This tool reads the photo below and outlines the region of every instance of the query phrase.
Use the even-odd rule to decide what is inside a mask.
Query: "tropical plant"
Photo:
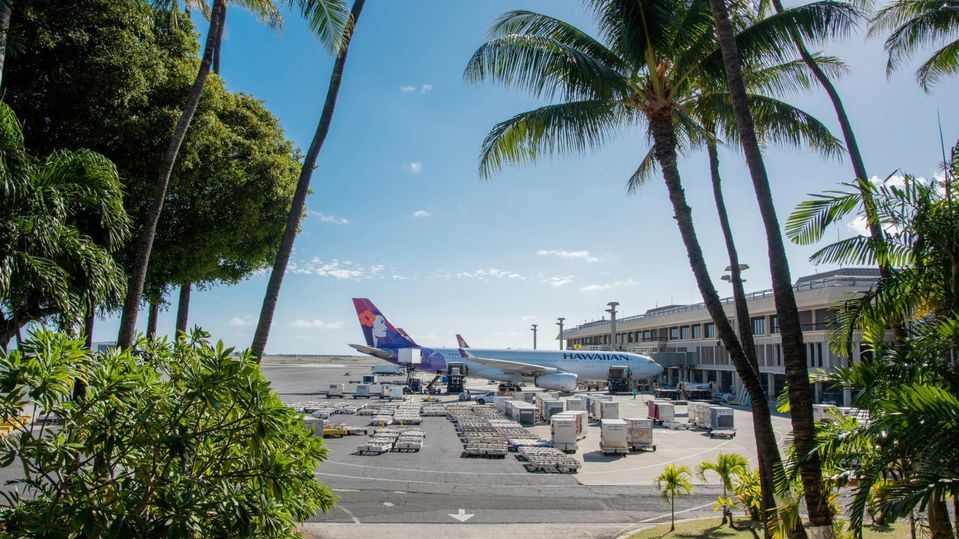
[[[666,466],[663,472],[654,479],[657,485],[661,490],[661,498],[670,505],[671,515],[671,526],[670,531],[675,530],[675,497],[678,495],[688,495],[692,493],[693,487],[688,467],[686,465],[677,467],[673,463]]]
[[[883,32],[890,32],[885,42],[885,49],[888,53],[887,74],[897,69],[916,52],[931,45],[946,43],[923,62],[916,72],[917,81],[924,90],[929,92],[935,84],[945,77],[959,74],[959,0],[946,0],[939,2],[934,2],[919,0],[894,0],[878,10],[873,17],[869,35],[873,36]]]
[[[705,480],[707,471],[717,475],[723,488],[722,496],[717,499],[716,507],[721,509],[723,515],[722,524],[726,524],[728,520],[731,525],[733,517],[732,513],[735,503],[731,495],[734,480],[737,475],[746,473],[748,469],[748,461],[740,454],[720,452],[716,457],[715,461],[704,461],[699,464],[697,471],[698,478]]]
[[[686,107],[704,87],[703,81],[722,81],[724,76],[708,3],[704,0],[633,1],[599,0],[589,2],[603,38],[602,42],[563,21],[536,13],[515,10],[500,17],[491,27],[488,41],[475,52],[465,71],[467,82],[491,81],[524,89],[536,97],[559,98],[563,101],[520,114],[496,125],[483,142],[479,167],[481,177],[489,177],[505,164],[521,164],[548,155],[581,152],[599,147],[622,128],[642,126],[652,141],[652,158],[642,161],[637,174],[643,173],[644,164],[655,163],[662,172],[691,267],[710,316],[752,400],[757,443],[766,478],[782,466],[769,417],[769,409],[756,366],[749,362],[727,317],[708,272],[686,200],[677,163],[678,153],[687,141],[709,138],[695,117]],[[780,63],[780,53],[767,45],[789,32],[783,26],[796,27],[804,35],[820,32],[816,18],[795,16],[776,20],[750,31],[745,59],[758,68]],[[829,31],[838,31],[850,23],[840,12],[829,24]],[[720,106],[729,99],[715,94],[713,102]]]
[[[275,259],[264,297],[251,349],[254,357],[262,358],[267,343],[280,290],[305,207],[306,198],[318,156],[322,148],[331,125],[351,41],[366,0],[355,0],[342,36],[333,68],[324,106],[309,148],[304,158],[285,229]]]
[[[181,111],[172,137],[165,151],[157,174],[149,208],[138,236],[137,246],[128,282],[127,292],[121,316],[118,343],[122,348],[133,345],[136,320],[143,292],[155,236],[167,189],[179,152],[196,111],[214,60],[221,46],[228,0],[213,0],[210,12],[210,24],[199,67],[191,89]],[[345,23],[342,0],[291,0],[291,3],[298,4],[317,35],[333,47],[338,48]],[[238,0],[242,5],[254,6],[253,13],[276,14],[272,0]],[[180,3],[176,0],[155,0],[159,4],[174,8]],[[185,0],[187,6],[195,4],[195,0]],[[279,19],[270,17],[270,22],[277,24]]]
[[[854,331],[861,336],[861,359],[825,377],[853,390],[853,404],[869,413],[867,423],[840,416],[835,423],[824,428],[819,437],[819,450],[840,481],[853,477],[856,481],[848,511],[852,531],[859,537],[866,509],[886,520],[911,516],[915,510],[926,511],[932,537],[952,537],[946,501],[959,495],[959,454],[956,449],[959,430],[954,419],[959,415],[959,381],[954,362],[959,341],[959,226],[952,178],[959,172],[959,146],[955,147],[942,185],[912,177],[890,178],[880,185],[864,184],[873,194],[879,219],[887,234],[890,250],[877,253],[868,241],[855,237],[828,245],[814,255],[815,261],[844,260],[854,264],[868,264],[885,255],[896,269],[890,278],[883,278],[869,291],[840,305],[830,344],[836,354],[851,358]],[[827,193],[800,205],[793,217],[793,235],[803,241],[821,237],[824,229],[860,211],[859,189]],[[888,327],[900,320],[907,320],[908,338],[889,344]]]
[[[87,150],[59,151],[35,160],[25,151],[20,123],[8,105],[0,102],[0,171],[3,195],[0,199],[0,348],[5,350],[9,341],[27,323],[52,318],[68,331],[76,331],[89,312],[104,304],[119,301],[122,296],[124,276],[113,256],[128,235],[129,220],[123,206],[120,179],[114,166],[105,157]]]
[[[17,461],[23,476],[11,482],[20,490],[5,490],[0,519],[6,537],[298,537],[294,525],[332,506],[335,496],[314,478],[315,469],[327,454],[321,438],[314,436],[303,424],[299,415],[281,402],[251,356],[207,341],[207,334],[199,330],[172,345],[162,341],[142,341],[133,348],[96,353],[64,335],[40,329],[16,351],[0,355],[0,419],[14,426],[14,432],[0,440],[0,462],[6,467]],[[73,396],[73,380],[84,380],[87,394],[78,399]],[[22,408],[28,399],[34,404],[31,411]]]
[[[760,147],[747,96],[736,35],[724,0],[709,0],[719,43],[740,139],[756,195],[767,238],[769,264],[780,331],[785,375],[788,386],[794,440],[802,456],[799,466],[809,520],[814,534],[829,537],[834,536],[831,513],[829,509],[823,484],[820,460],[815,448],[815,427],[812,411],[812,394],[802,330],[783,240]]]

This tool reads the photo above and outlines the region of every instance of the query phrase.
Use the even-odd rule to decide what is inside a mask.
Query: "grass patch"
[[[752,539],[752,535],[747,531],[738,532],[727,526],[720,525],[721,518],[710,518],[681,522],[677,522],[675,531],[669,532],[669,523],[644,530],[631,535],[629,539],[733,539]],[[863,531],[863,539],[895,539],[909,536],[908,523],[898,523],[890,527],[876,528],[866,527]]]

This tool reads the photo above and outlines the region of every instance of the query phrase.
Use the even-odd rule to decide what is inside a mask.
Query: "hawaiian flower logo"
[[[376,316],[369,310],[365,310],[359,314],[359,319],[362,326],[368,327],[372,328],[376,320]]]

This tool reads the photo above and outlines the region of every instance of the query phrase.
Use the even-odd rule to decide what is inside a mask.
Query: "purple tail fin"
[[[368,346],[376,348],[383,348],[394,349],[419,347],[404,331],[396,328],[368,298],[352,298],[362,330]]]

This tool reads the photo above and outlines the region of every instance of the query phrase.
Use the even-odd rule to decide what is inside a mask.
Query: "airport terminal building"
[[[691,305],[672,305],[650,309],[643,314],[617,319],[615,340],[613,340],[610,320],[593,321],[563,331],[564,347],[568,349],[603,350],[615,349],[649,355],[666,369],[659,383],[673,385],[680,381],[699,383],[712,382],[722,392],[733,393],[740,401],[744,395],[744,389],[703,303]],[[848,268],[802,277],[795,283],[794,288],[807,349],[807,359],[810,371],[827,370],[843,365],[847,361],[831,353],[828,346],[829,332],[827,326],[837,303],[868,290],[879,278],[878,269]],[[764,375],[767,393],[773,400],[783,389],[785,380],[780,336],[772,289],[746,294],[760,370]],[[829,402],[846,406],[850,405],[851,393],[836,387],[823,387],[823,383],[815,383],[815,403]],[[733,326],[738,331],[732,298],[725,298],[725,311]],[[853,361],[858,360],[861,350],[857,339],[853,347]]]

